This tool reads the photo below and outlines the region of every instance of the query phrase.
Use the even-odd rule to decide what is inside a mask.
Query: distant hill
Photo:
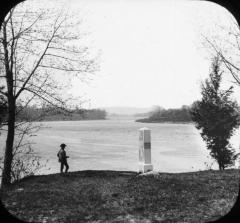
[[[137,114],[141,114],[150,112],[152,109],[151,107],[147,108],[131,107],[122,107],[118,106],[120,107],[104,107],[100,109],[104,109],[108,114],[109,115],[128,115],[132,116]]]

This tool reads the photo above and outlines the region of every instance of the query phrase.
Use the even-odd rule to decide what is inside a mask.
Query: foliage
[[[73,120],[90,120],[105,119],[106,117],[106,112],[105,110],[97,109],[78,109],[80,108],[70,109],[66,110],[58,109],[52,106],[43,107],[29,106],[25,107],[21,109],[21,107],[22,106],[18,106],[19,110],[20,108],[21,110],[18,114],[16,118],[17,120],[28,121],[32,120],[33,121],[52,121]]]
[[[209,76],[201,86],[202,100],[197,102],[193,103],[191,110],[191,116],[196,125],[196,128],[201,130],[201,135],[203,139],[206,143],[207,147],[210,151],[210,155],[218,162],[219,168],[221,170],[233,165],[236,158],[235,152],[230,143],[229,142],[230,138],[233,134],[235,129],[239,126],[239,114],[238,112],[239,108],[236,101],[231,100],[230,95],[231,97],[233,87],[231,87],[227,90],[221,90],[220,87],[223,72],[220,72],[221,61],[219,57],[214,57],[212,64],[212,70]]]
[[[189,112],[190,108],[187,106],[185,105],[178,109],[163,109],[165,108],[156,109],[155,111],[151,112],[149,118],[136,120],[138,121],[141,122],[189,122],[191,121],[191,117]]]

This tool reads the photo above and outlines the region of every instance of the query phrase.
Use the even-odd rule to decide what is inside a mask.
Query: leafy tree
[[[211,70],[212,69],[208,79],[207,79],[202,83],[201,88],[202,100],[194,103],[193,104],[190,112],[192,119],[196,124],[196,128],[201,130],[201,135],[203,139],[206,143],[207,147],[210,151],[210,155],[217,161],[220,170],[224,170],[225,168],[233,165],[236,158],[236,155],[234,150],[229,142],[230,138],[233,134],[235,129],[239,126],[239,118],[238,107],[237,103],[230,98],[233,91],[233,87],[228,88],[230,89],[224,90],[220,89],[220,85],[222,80],[222,76],[223,72],[220,72],[221,61],[219,56],[213,58]]]

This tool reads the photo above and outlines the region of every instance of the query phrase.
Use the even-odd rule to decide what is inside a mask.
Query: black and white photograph
[[[26,0],[12,6],[4,17],[0,29],[0,197],[3,207],[11,217],[25,222],[58,223],[108,223],[115,222],[134,223],[179,222],[204,223],[222,219],[234,209],[238,197],[240,178],[239,172],[240,164],[240,27],[238,21],[228,9],[221,5],[210,1],[183,0]]]

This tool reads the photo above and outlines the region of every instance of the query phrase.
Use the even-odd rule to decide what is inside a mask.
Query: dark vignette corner
[[[207,1],[213,2],[220,5],[224,7],[234,16],[240,26],[240,4],[239,0],[204,0]],[[240,204],[240,200],[239,195],[237,199],[237,200],[231,211],[225,216],[221,218],[218,222],[238,222],[237,219],[240,219],[239,210]],[[0,27],[3,21],[3,20],[6,15],[10,10],[13,7],[19,3],[24,1],[26,0],[2,0],[0,6]],[[16,218],[10,215],[4,207],[1,201],[0,199],[0,220],[5,220],[0,222],[17,222]],[[240,192],[240,187],[239,189],[239,194]]]

